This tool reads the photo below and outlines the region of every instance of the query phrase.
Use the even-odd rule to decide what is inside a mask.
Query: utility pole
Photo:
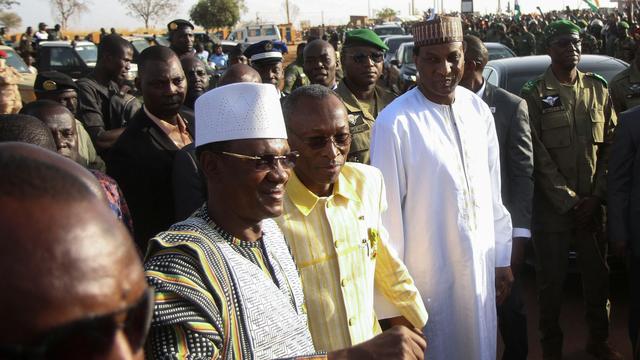
[[[370,18],[372,17],[371,13],[371,9],[370,0],[367,0],[367,17]]]
[[[411,0],[411,14],[412,16],[415,15],[415,0]]]
[[[287,24],[289,24],[291,23],[290,19],[289,6],[289,0],[285,0],[286,13],[287,19]]]

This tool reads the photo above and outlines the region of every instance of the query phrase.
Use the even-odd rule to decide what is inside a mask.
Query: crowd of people
[[[629,347],[640,360],[640,239],[634,217],[638,210],[638,139],[640,47],[632,43],[630,66],[609,84],[599,75],[576,69],[586,41],[580,12],[573,17],[485,26],[484,20],[436,14],[413,25],[414,57],[419,76],[417,86],[399,97],[380,85],[386,44],[371,29],[355,29],[327,40],[314,38],[298,46],[296,61],[284,68],[282,49],[269,40],[223,55],[213,52],[227,69],[213,86],[202,46],[194,42],[193,24],[180,18],[167,24],[170,46],[151,46],[138,55],[136,84],[125,83],[133,55],[132,45],[116,33],[101,36],[96,67],[89,76],[77,80],[57,71],[39,72],[34,85],[37,100],[0,116],[0,241],[5,253],[0,269],[10,282],[0,304],[5,311],[0,327],[0,359],[44,358],[133,359],[496,359],[498,330],[505,345],[503,359],[526,359],[529,348],[521,278],[526,243],[534,243],[540,315],[540,342],[545,359],[562,359],[563,335],[559,322],[570,244],[577,250],[585,300],[586,351],[597,359],[623,359],[610,343],[608,249],[629,263],[630,290]],[[508,41],[507,24],[528,39],[510,42],[550,55],[551,65],[544,73],[526,83],[518,97],[486,82],[481,75],[489,57],[483,41]],[[533,23],[545,31],[539,38]]]

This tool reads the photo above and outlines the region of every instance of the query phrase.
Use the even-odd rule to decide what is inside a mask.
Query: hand
[[[510,267],[496,267],[495,269],[496,303],[497,305],[501,305],[507,298],[509,296],[514,279],[512,272]]]
[[[370,340],[348,349],[346,354],[331,353],[327,355],[329,359],[350,359],[363,360],[367,359],[412,360],[423,360],[425,351],[427,346],[426,340],[420,332],[408,328],[404,326],[396,326]]]
[[[420,332],[420,330],[414,327],[412,323],[407,319],[403,316],[396,316],[398,317],[394,317],[386,319],[389,323],[389,327],[391,328],[395,326],[405,326],[411,329],[413,329],[419,332]]]
[[[594,217],[598,209],[601,204],[601,200],[597,197],[591,196],[580,199],[578,203],[574,206],[576,223],[578,227],[593,230],[594,225]]]
[[[512,240],[511,268],[514,276],[518,276],[519,273],[525,261],[525,254],[526,244],[529,239],[524,237],[514,237]]]

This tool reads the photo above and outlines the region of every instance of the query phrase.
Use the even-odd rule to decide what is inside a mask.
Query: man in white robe
[[[458,84],[461,79],[464,61],[460,18],[437,16],[414,27],[414,57],[420,76],[419,85],[387,106],[375,121],[372,142],[372,164],[382,171],[387,188],[389,207],[384,219],[392,242],[414,278],[431,318],[425,332],[430,344],[424,357],[430,359],[473,359],[496,360],[497,306],[508,295],[513,278],[510,268],[511,240],[512,229],[510,217],[501,200],[498,143],[492,113],[482,99]]]

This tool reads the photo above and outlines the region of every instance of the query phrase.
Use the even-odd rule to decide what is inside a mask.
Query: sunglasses
[[[97,354],[105,354],[109,352],[118,330],[123,331],[132,350],[137,351],[143,347],[152,318],[154,306],[154,292],[152,288],[147,288],[141,298],[132,306],[109,314],[92,316],[71,322],[52,329],[42,336],[40,341],[32,345],[0,345],[0,358],[15,359],[45,359],[49,360],[66,359],[91,359]]]
[[[574,38],[568,39],[569,38],[565,39],[562,39],[554,41],[550,44],[552,45],[564,48],[569,47],[567,46],[572,45],[576,47],[580,47],[582,42],[581,39]]]
[[[299,152],[294,151],[284,155],[271,155],[271,154],[256,156],[252,156],[240,154],[229,152],[218,152],[221,154],[232,157],[245,160],[251,160],[255,161],[255,169],[258,171],[268,171],[276,169],[277,165],[277,162],[280,162],[285,169],[291,169],[294,167],[297,160],[299,156]]]
[[[342,133],[327,137],[311,137],[302,139],[305,144],[314,150],[319,150],[325,148],[327,144],[331,142],[340,149],[344,149],[350,145],[352,139],[350,133]]]
[[[363,53],[359,53],[351,55],[351,57],[353,61],[359,64],[365,63],[366,62],[370,59],[373,63],[377,64],[382,62],[384,58],[384,54],[381,52],[372,52],[374,53],[367,54]]]

